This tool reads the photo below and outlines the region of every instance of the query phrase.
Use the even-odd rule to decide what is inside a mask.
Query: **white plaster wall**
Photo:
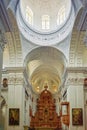
[[[22,85],[9,85],[8,88],[8,114],[7,121],[8,119],[7,124],[7,130],[23,130],[23,105],[24,99],[23,98],[24,96],[23,95],[24,91]],[[8,121],[9,118],[9,108],[19,108],[20,112],[20,121],[19,126],[9,126],[9,122],[8,124],[9,120]]]
[[[87,130],[87,104],[85,107],[85,130]]]
[[[67,38],[62,41],[63,42],[56,44],[58,45],[54,45],[62,52],[63,52],[63,53],[65,56],[68,62],[69,60],[69,54],[70,44],[71,36],[71,32],[67,37]]]
[[[4,119],[1,107],[0,109],[0,130],[4,130]]]
[[[71,87],[70,85],[67,91],[67,101],[71,102],[70,103],[70,123],[69,130],[85,130],[84,117],[84,97],[83,86],[75,86],[71,85]],[[83,125],[81,126],[73,126],[72,123],[72,108],[82,108],[83,110]]]
[[[32,49],[33,47],[34,49],[36,45],[32,44],[34,43],[31,43],[24,38],[23,35],[20,35],[21,39],[22,51],[23,56],[23,60],[24,60],[26,56]]]
[[[84,91],[84,95],[85,93],[84,98],[85,110],[84,109],[85,117],[85,130],[87,130],[87,87]]]

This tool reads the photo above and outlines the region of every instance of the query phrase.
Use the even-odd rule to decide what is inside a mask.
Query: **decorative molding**
[[[81,31],[79,35],[79,32],[75,29],[74,28],[72,35],[71,43],[70,47],[70,51],[69,54],[70,52],[69,57],[69,66],[74,67],[78,66],[79,67],[84,66],[83,63],[84,65],[84,60],[83,62],[84,58],[83,57],[84,53],[82,52],[84,52],[86,48],[84,48],[83,40],[85,35],[85,31]]]
[[[84,84],[84,80],[87,76],[87,67],[68,67],[67,70],[66,75],[66,79],[65,83],[66,87],[68,85],[83,85]]]
[[[66,80],[66,85],[74,85],[78,86],[79,85],[83,85],[84,83],[84,78],[75,78],[71,77],[73,78],[68,78],[67,82]]]
[[[82,73],[87,74],[87,67],[68,67],[67,70],[67,74],[72,73]]]
[[[70,67],[68,68],[67,69],[65,81],[61,87],[59,88],[59,92],[57,93],[61,93],[60,98],[63,99],[67,98],[66,97],[66,94],[64,98],[63,97],[63,95],[68,91],[66,90],[70,87],[68,86],[77,87],[83,86],[84,88],[84,79],[87,78],[87,68],[85,67]]]
[[[46,46],[47,45],[53,45],[58,43],[63,40],[68,36],[71,31],[73,26],[74,20],[71,19],[75,19],[74,11],[73,7],[72,7],[69,19],[66,21],[68,21],[67,24],[64,25],[63,28],[60,29],[53,32],[48,33],[50,34],[46,33],[36,32],[36,31],[28,27],[24,22],[22,18],[21,13],[19,8],[17,8],[17,16],[16,14],[17,18],[17,21],[19,29],[22,34],[25,38],[26,39],[30,41],[35,44],[40,45]],[[62,34],[62,38],[61,36]],[[69,26],[70,25],[72,26]]]
[[[18,73],[23,73],[24,71],[24,67],[5,67],[2,71],[3,74],[13,73],[11,74],[15,73],[13,74]]]
[[[2,33],[1,29],[0,32],[0,46],[3,51],[5,47],[6,42],[7,43],[6,39],[4,35],[4,33]]]
[[[22,67],[8,67],[2,70],[2,78],[7,78],[8,82],[8,87],[9,85],[10,84],[23,84],[24,83],[24,79],[23,74],[24,68]]]
[[[10,76],[8,79],[8,85],[13,84],[13,85],[17,85],[20,84],[18,85],[23,84],[24,80],[23,81],[23,77],[18,77]]]

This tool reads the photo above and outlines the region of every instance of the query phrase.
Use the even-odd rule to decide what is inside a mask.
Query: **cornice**
[[[86,74],[87,72],[87,67],[69,67],[65,70],[67,70],[67,73],[82,73]]]
[[[23,73],[24,69],[24,67],[7,67],[2,70],[2,74],[17,73]]]

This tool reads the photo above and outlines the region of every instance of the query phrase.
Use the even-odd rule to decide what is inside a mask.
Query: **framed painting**
[[[83,125],[83,113],[82,108],[73,108],[72,111],[72,124],[75,125]]]
[[[9,111],[9,125],[19,125],[19,119],[20,115],[19,108],[10,108]]]

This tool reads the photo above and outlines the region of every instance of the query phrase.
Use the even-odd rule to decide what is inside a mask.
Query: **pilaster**
[[[70,121],[69,128],[67,129],[72,130],[85,130],[85,118],[84,103],[84,84],[83,86],[84,82],[84,78],[87,76],[87,72],[85,68],[68,68],[67,71],[66,80],[64,84],[64,86],[65,87],[61,88],[62,99],[64,102],[66,96],[66,102],[67,100],[70,104]],[[83,123],[81,124],[78,120],[78,125],[73,124],[73,114],[72,110],[74,109],[78,109],[82,111],[82,115],[82,119],[79,120],[82,120]],[[81,116],[79,117],[80,119],[81,117]]]
[[[2,71],[3,73],[2,78],[7,78],[8,82],[8,86],[7,97],[8,100],[7,101],[8,106],[7,107],[7,115],[6,119],[7,118],[6,120],[8,121],[5,122],[6,130],[11,130],[9,129],[16,130],[23,130],[24,118],[24,98],[25,92],[24,83],[23,72],[23,68],[21,67],[11,67],[13,68],[9,67],[11,68],[6,68]],[[13,119],[16,119],[17,123],[13,123],[11,124],[10,120],[10,116],[11,112],[14,113],[16,113],[16,115],[14,114],[11,115],[15,118]],[[15,117],[18,116],[17,118]]]

